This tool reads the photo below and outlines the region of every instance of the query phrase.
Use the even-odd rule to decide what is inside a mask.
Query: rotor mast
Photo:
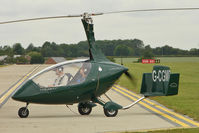
[[[83,24],[84,28],[87,38],[87,39],[89,46],[89,52],[90,60],[94,60],[99,62],[100,61],[109,61],[101,51],[100,48],[97,47],[95,43],[94,29],[93,18],[92,20],[91,16],[102,15],[102,13],[91,14],[85,13],[81,16],[84,18],[81,19]]]
[[[95,42],[95,40],[93,28],[93,20],[89,14],[87,13],[85,13],[81,16],[84,18],[81,19],[83,24],[84,28],[87,38],[87,39],[89,46],[89,52],[90,60],[93,60],[93,56],[91,50],[92,49]]]

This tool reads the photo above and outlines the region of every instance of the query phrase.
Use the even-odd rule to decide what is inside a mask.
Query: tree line
[[[103,53],[107,56],[138,56],[136,57],[145,56],[199,56],[199,49],[194,48],[189,50],[183,50],[178,48],[174,48],[170,46],[166,45],[161,47],[151,48],[151,46],[149,45],[144,45],[143,41],[138,39],[128,39],[122,40],[118,39],[120,40],[100,40],[96,41],[96,45],[101,48]],[[38,47],[34,46],[35,45],[31,43],[27,48],[23,48],[21,43],[17,43],[12,46],[0,46],[0,55],[7,55],[11,56],[16,55],[22,55],[33,54],[32,52],[39,54],[43,57],[78,57],[85,56],[83,57],[89,56],[88,49],[88,45],[87,41],[80,41],[79,43],[75,44],[67,44],[63,43],[61,44],[57,44],[54,42],[50,42],[46,41],[43,45]]]

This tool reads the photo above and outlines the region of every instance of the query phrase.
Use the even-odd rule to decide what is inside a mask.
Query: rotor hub
[[[82,14],[84,20],[88,23],[92,24],[93,22],[92,17],[91,19],[91,14],[88,14],[86,11],[84,14],[83,12],[83,16]]]

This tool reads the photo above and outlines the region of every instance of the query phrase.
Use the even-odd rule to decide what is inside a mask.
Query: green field
[[[158,57],[161,61],[161,63],[170,62],[199,62],[199,57]],[[138,58],[122,58],[124,64],[125,63],[133,63],[133,61],[137,61]],[[121,58],[113,58],[115,59],[117,63],[121,63]]]
[[[161,62],[163,62],[157,65],[165,65],[170,67],[172,73],[173,72],[180,73],[180,75],[179,94],[175,96],[171,96],[167,97],[165,96],[161,97],[157,97],[151,98],[166,106],[169,108],[174,109],[175,111],[193,118],[195,120],[199,121],[199,57],[185,57],[187,58],[181,57],[171,57],[170,61],[169,62],[169,58],[163,58],[162,57]],[[119,80],[118,84],[139,93],[141,84],[142,74],[143,73],[148,72],[152,72],[153,66],[155,64],[150,64],[132,63],[133,59],[129,58],[125,60],[124,61],[124,66],[128,67],[130,71],[130,73],[134,75],[136,79],[137,83],[137,86],[133,86],[125,76],[124,74]],[[168,131],[170,133],[176,133],[176,130]],[[188,129],[191,130],[195,130],[199,132],[199,130],[197,129]],[[184,130],[178,130],[177,132],[179,131],[180,133]],[[115,60],[118,62],[118,59]]]

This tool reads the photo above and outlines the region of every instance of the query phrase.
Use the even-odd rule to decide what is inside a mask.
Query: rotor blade
[[[103,13],[93,13],[87,14],[89,13],[83,13],[85,14],[74,15],[60,16],[45,17],[34,18],[26,19],[13,20],[11,21],[0,22],[0,24],[2,24],[14,23],[21,22],[32,21],[41,20],[54,19],[63,18],[67,18],[80,17],[87,16],[85,15],[92,16],[103,15]]]
[[[22,19],[10,21],[0,22],[0,24],[6,24],[10,23],[23,22],[30,21],[43,20],[52,19],[65,18],[79,17],[82,17],[82,15],[68,15],[66,16],[59,16],[45,17],[34,18],[26,19]]]
[[[110,12],[98,13],[89,13],[91,14],[86,13],[77,15],[73,15],[61,16],[43,17],[35,18],[25,19],[21,19],[17,20],[9,21],[0,22],[0,24],[6,24],[10,23],[23,22],[29,21],[42,20],[52,19],[65,18],[80,17],[82,17],[86,14],[88,14],[90,16],[94,16],[106,14],[110,14],[123,13],[138,12],[145,12],[160,11],[176,11],[191,10],[199,10],[199,8],[195,7],[197,8],[165,8],[149,9],[141,9],[131,10],[115,11]]]
[[[144,9],[130,10],[117,11],[109,12],[105,12],[102,14],[110,14],[123,13],[138,12],[145,12],[160,11],[176,11],[191,10],[199,10],[199,8],[159,8],[155,9]]]
[[[135,86],[136,88],[137,84],[135,77],[132,75],[127,71],[126,73],[125,71],[125,74],[129,79],[134,86]]]

